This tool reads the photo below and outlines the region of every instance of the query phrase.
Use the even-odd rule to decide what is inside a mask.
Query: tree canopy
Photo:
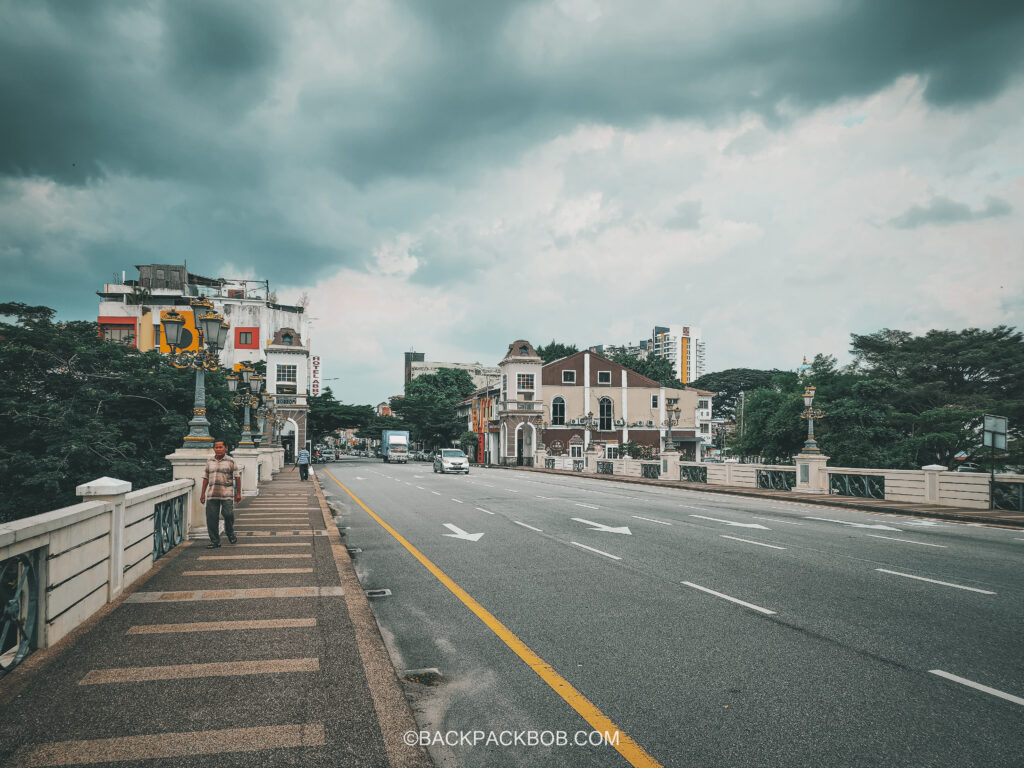
[[[327,435],[339,429],[352,429],[361,430],[377,417],[372,405],[352,405],[344,404],[336,400],[330,387],[326,387],[319,396],[308,398],[309,410],[307,418],[307,436],[315,446]]]
[[[954,465],[958,456],[988,462],[988,454],[982,447],[981,425],[986,412],[1006,416],[1010,426],[1010,449],[998,459],[1000,464],[1021,464],[1020,431],[1024,417],[1024,335],[1003,325],[990,330],[932,330],[919,337],[904,331],[885,329],[869,335],[851,335],[852,364],[839,369],[833,356],[816,355],[805,380],[786,372],[760,372],[771,375],[771,386],[747,390],[742,433],[734,435],[733,452],[779,461],[788,460],[806,439],[806,426],[799,418],[803,386],[816,386],[815,407],[825,410],[825,418],[815,422],[815,438],[834,466],[916,469],[927,464]]]
[[[683,386],[674,371],[672,364],[669,360],[652,355],[646,358],[642,358],[636,355],[621,350],[612,354],[609,359],[618,364],[660,383],[666,387],[679,388]]]
[[[138,488],[171,480],[171,466],[164,458],[181,446],[194,400],[194,371],[175,369],[157,352],[140,353],[133,348],[100,339],[96,322],[54,323],[52,308],[5,302],[0,307],[0,369],[4,374],[4,385],[0,392],[0,522],[17,519],[76,503],[75,486],[107,475],[128,481]],[[240,440],[241,409],[231,405],[223,371],[206,372],[206,405],[211,434],[233,445]]]
[[[536,351],[543,361],[546,364],[573,354],[579,351],[575,345],[569,345],[558,343],[554,339],[547,345],[536,347]]]
[[[777,370],[762,370],[746,368],[734,368],[718,372],[706,374],[691,382],[688,386],[717,393],[712,401],[712,417],[735,420],[740,392],[750,393],[758,389],[774,388],[773,379],[784,372]]]
[[[465,424],[457,416],[457,403],[471,394],[475,388],[472,378],[466,370],[442,368],[437,373],[421,376],[406,383],[404,397],[393,397],[390,401],[391,409],[402,421],[403,427],[409,429],[413,440],[426,443],[431,446],[447,446],[456,441],[465,428]]]

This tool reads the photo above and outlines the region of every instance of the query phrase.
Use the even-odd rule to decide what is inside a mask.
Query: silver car
[[[469,471],[469,460],[465,453],[459,449],[441,449],[435,456],[433,464],[433,469],[435,473],[462,472],[468,475]]]

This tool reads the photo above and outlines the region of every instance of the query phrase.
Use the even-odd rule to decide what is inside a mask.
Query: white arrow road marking
[[[354,478],[357,480],[365,480],[365,478],[356,476],[358,477]]]
[[[831,522],[861,528],[895,531],[900,531],[901,529],[879,524],[868,524],[816,517],[807,517],[806,519]]]
[[[989,591],[941,581],[880,568],[877,568],[876,571],[936,584],[984,594],[993,595],[998,593]]]
[[[721,537],[738,541],[746,543],[753,544],[764,547],[772,548],[780,550],[785,550],[786,548],[745,539],[722,534]]]
[[[492,515],[496,514],[495,513],[485,509],[477,507],[476,510],[479,511]]]
[[[693,517],[708,520],[723,523],[732,526],[766,530],[772,530],[769,528],[759,524],[747,524],[698,515],[691,514],[690,516]]]
[[[950,680],[1020,705],[1024,705],[1024,698],[1018,697],[949,673],[942,670],[935,669],[929,671],[930,673]]]
[[[517,521],[513,520],[514,523],[521,526],[537,532],[542,532],[542,529],[537,528],[527,524]]]
[[[440,492],[434,491],[430,491],[435,495],[441,495]]]
[[[621,557],[616,556],[600,550],[584,545],[574,541],[570,541],[571,544],[584,549],[597,553],[615,560],[621,560]]]
[[[600,507],[583,503],[575,503],[576,506],[592,509],[596,510],[600,508]]]
[[[687,581],[680,582],[687,586],[721,598],[726,600],[760,612],[767,615],[774,615],[775,612],[735,598],[692,583]]]
[[[479,541],[484,534],[483,532],[479,533],[471,534],[450,523],[445,523],[444,526],[454,532],[450,534],[443,534],[443,536],[455,538],[474,542]]]
[[[777,519],[775,518],[762,517],[754,516],[754,520],[755,519],[765,520],[780,523],[802,526],[804,524],[797,522]]]
[[[631,535],[631,532],[628,526],[616,527],[606,525],[579,518],[572,518],[572,520],[591,526],[593,530]]]
[[[633,514],[633,518],[642,520],[667,526],[671,526],[672,523],[648,518],[640,516],[634,515]]]
[[[503,490],[505,490],[508,492],[517,493],[520,491],[512,489],[507,489],[507,488]]]
[[[940,545],[892,537],[873,534],[865,534],[869,537],[877,538],[895,541],[939,548],[947,548],[946,545]]]
[[[935,522],[927,520],[917,520],[913,521],[904,523],[906,525],[921,526],[925,526],[942,527],[940,523]]]
[[[415,487],[418,489],[423,490],[425,489],[421,486],[416,485],[418,486]]]
[[[460,500],[455,498],[451,498],[451,500],[457,503],[463,504],[464,502]]]
[[[547,497],[539,495],[535,497],[540,499],[547,500],[556,500],[552,497]]]

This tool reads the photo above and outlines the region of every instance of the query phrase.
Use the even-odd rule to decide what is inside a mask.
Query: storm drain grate
[[[387,597],[392,595],[391,589],[372,589],[370,590],[365,590],[365,594],[367,598],[376,598]]]

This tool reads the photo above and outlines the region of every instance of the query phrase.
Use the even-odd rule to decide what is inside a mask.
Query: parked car
[[[321,462],[333,462],[337,460],[337,456],[335,451],[330,449],[321,451]]]
[[[469,460],[465,453],[459,449],[441,449],[436,455],[433,461],[433,469],[436,474],[438,472],[442,473],[457,472],[469,473]]]
[[[957,465],[953,471],[957,472],[961,472],[982,473],[987,471],[975,463],[969,462],[965,462]]]

